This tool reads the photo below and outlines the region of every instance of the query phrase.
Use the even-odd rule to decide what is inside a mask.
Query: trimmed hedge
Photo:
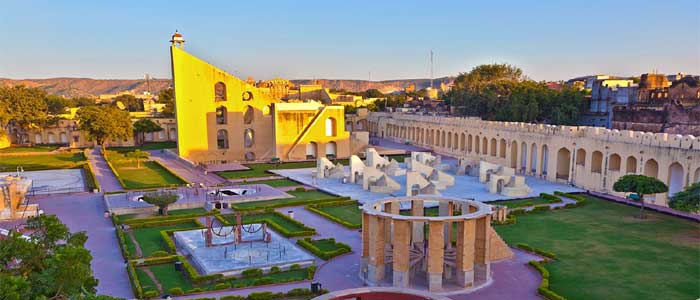
[[[289,222],[294,224],[304,229],[299,231],[291,232],[284,227],[277,223],[272,220],[266,218],[261,220],[274,230],[282,235],[286,237],[294,237],[315,235],[317,231],[313,228],[309,227],[302,223],[296,220],[292,219],[285,215],[277,211],[251,211],[242,213],[242,217],[260,214],[264,214],[268,213],[277,215],[279,217],[284,219]],[[217,217],[224,224],[232,225],[232,224],[219,214]],[[254,223],[260,221],[250,222],[242,221],[243,224],[249,224]]]
[[[352,229],[359,229],[363,226],[360,224],[353,224],[329,214],[319,209],[322,207],[343,206],[357,204],[359,207],[359,202],[356,200],[345,200],[341,201],[337,201],[315,204],[307,205],[305,208],[310,211],[322,216],[328,219],[345,227]]]
[[[215,209],[214,210],[201,213],[194,213],[178,215],[158,216],[142,218],[138,218],[121,221],[117,215],[116,217],[115,224],[135,225],[143,223],[149,223],[153,222],[173,220],[188,219],[192,219],[196,217],[211,215],[215,215],[219,213],[219,210]]]
[[[127,246],[126,241],[126,237],[124,232],[119,225],[115,225],[115,230],[118,240],[123,258],[127,259],[131,258],[131,255]]]
[[[88,188],[91,192],[94,190],[101,190],[101,188],[92,169],[89,162],[85,162],[81,167],[83,170],[84,175],[86,180],[86,184]]]
[[[178,256],[176,255],[168,255],[170,256],[157,257],[153,257],[147,258],[140,260],[134,260],[133,262],[134,266],[141,266],[154,265],[167,263],[172,262],[178,260]]]
[[[200,275],[195,268],[191,265],[187,259],[182,256],[177,256],[177,258],[182,264],[185,270],[185,272],[190,281],[195,284],[209,284],[220,281],[224,277],[221,273],[206,275]]]
[[[159,292],[154,290],[150,290],[143,293],[143,295],[144,298],[154,298],[158,296],[159,294]]]
[[[297,244],[308,250],[317,256],[324,260],[328,260],[332,258],[352,251],[350,246],[344,243],[336,242],[334,238],[315,240],[316,241],[329,241],[334,243],[337,249],[332,251],[324,251],[319,248],[313,243],[315,241],[310,238],[306,238],[297,240]]]
[[[533,266],[542,276],[542,281],[538,289],[539,294],[547,299],[552,300],[565,300],[567,299],[551,290],[549,287],[549,281],[550,275],[548,270],[544,266],[541,262],[532,260],[534,261],[529,261],[529,265]]]
[[[544,193],[540,193],[540,198],[544,199],[549,203],[559,203],[563,201],[562,199],[556,196],[550,194]]]
[[[234,295],[229,295],[227,296],[223,296],[218,299],[220,300],[246,300],[246,298],[242,296]]]
[[[535,253],[540,255],[551,259],[555,259],[557,257],[554,253],[536,248],[532,247],[525,243],[517,243],[516,247],[524,250],[530,252]]]
[[[576,204],[574,205],[578,206],[582,205],[585,203],[586,199],[585,197],[577,194],[566,193],[558,191],[555,191],[554,194],[572,199],[576,201]]]
[[[184,294],[184,290],[182,288],[178,287],[174,287],[168,290],[168,291],[171,295],[175,296],[182,295]]]
[[[143,297],[143,290],[141,286],[140,282],[138,279],[134,265],[130,262],[131,263],[127,263],[127,273],[131,283],[132,290],[135,296],[139,299]]]
[[[237,204],[233,204],[232,208],[238,211],[247,211],[264,210],[268,210],[276,208],[283,207],[297,206],[305,204],[316,204],[326,202],[336,201],[337,200],[342,201],[346,201],[350,200],[350,197],[329,197],[327,198],[321,198],[312,200],[306,199],[299,199],[295,200],[291,199],[284,199],[287,201],[283,202],[269,203],[270,204],[255,206],[241,206]],[[244,202],[240,204],[248,203],[249,202]],[[274,200],[267,200],[272,202]]]
[[[140,222],[128,224],[130,228],[135,229],[142,228],[155,227],[173,225],[185,223],[194,223],[201,227],[205,227],[195,218],[189,217],[187,218],[165,219],[146,222]]]

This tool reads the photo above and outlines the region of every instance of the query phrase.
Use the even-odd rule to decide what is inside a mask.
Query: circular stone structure
[[[499,258],[509,257],[513,254],[491,227],[492,206],[472,200],[445,197],[421,196],[386,198],[365,203],[362,207],[362,264],[360,277],[370,286],[391,285],[398,288],[427,289],[432,292],[449,292],[480,287],[490,282],[490,262],[494,258],[490,250],[495,241]],[[426,204],[437,207],[438,213],[426,215]],[[402,207],[410,210],[410,214],[404,215],[400,213]],[[494,234],[497,238],[492,241]]]

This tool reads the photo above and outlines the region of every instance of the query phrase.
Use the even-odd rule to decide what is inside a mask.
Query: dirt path
[[[156,284],[157,291],[158,290],[161,295],[164,293],[163,288],[161,284],[153,273],[150,269],[150,268],[145,267],[140,269]]]
[[[138,257],[142,257],[143,255],[140,245],[133,235],[133,231],[131,230],[130,230],[126,232],[128,233],[127,234],[134,245],[135,247],[136,254]]]

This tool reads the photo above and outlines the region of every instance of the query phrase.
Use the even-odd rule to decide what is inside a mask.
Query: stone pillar
[[[368,276],[368,280],[376,284],[380,283],[384,279],[385,271],[385,226],[386,220],[377,216],[369,216],[369,230],[370,228],[369,243]]]
[[[445,221],[445,249],[452,249],[452,238],[453,234],[452,229],[453,223],[450,221]],[[447,265],[446,264],[444,272],[444,278],[448,280],[452,279],[453,269],[451,266]],[[453,202],[447,202],[447,209],[446,216],[452,216],[454,208]]]
[[[365,279],[365,273],[367,272],[369,256],[369,248],[370,232],[369,225],[371,216],[363,212],[362,217],[362,246],[360,276]]]
[[[465,220],[458,223],[457,237],[456,276],[456,283],[461,287],[467,288],[473,286],[474,280],[474,263],[475,241],[475,220],[471,219],[469,220]]]
[[[486,215],[486,216],[476,219],[475,230],[475,255],[474,276],[476,281],[482,282],[488,280],[490,277],[490,264],[489,260],[490,256],[490,234],[489,236],[490,228],[490,215]]]
[[[424,243],[424,222],[414,221],[412,224],[412,243]],[[411,216],[424,216],[424,204],[423,200],[413,200],[411,207]]]
[[[409,260],[410,238],[411,230],[410,221],[402,220],[394,220],[393,250],[393,284],[395,287],[408,288],[409,284]]]
[[[439,291],[442,289],[442,283],[444,255],[444,222],[440,221],[429,221],[428,255],[427,259],[428,265],[427,271],[428,275],[428,286],[430,292]]]

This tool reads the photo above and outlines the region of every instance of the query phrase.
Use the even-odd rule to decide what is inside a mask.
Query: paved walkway
[[[119,191],[123,190],[123,189],[117,178],[108,165],[106,161],[102,155],[100,147],[94,147],[88,151],[88,159],[96,178],[100,185],[102,192],[110,192]]]
[[[205,175],[203,170],[196,168],[189,164],[173,156],[158,150],[147,151],[150,153],[151,159],[155,160],[163,164],[170,170],[191,183],[204,183],[208,186],[218,185],[227,183],[226,180],[213,173],[209,173]]]
[[[122,256],[113,225],[110,219],[104,217],[105,208],[102,199],[102,194],[78,193],[58,196],[45,197],[29,200],[30,203],[37,203],[42,210],[47,214],[57,215],[63,223],[67,225],[72,232],[86,231],[88,236],[86,247],[90,251],[93,258],[91,267],[95,276],[99,281],[97,293],[124,298],[134,298],[126,271],[126,265]]]

